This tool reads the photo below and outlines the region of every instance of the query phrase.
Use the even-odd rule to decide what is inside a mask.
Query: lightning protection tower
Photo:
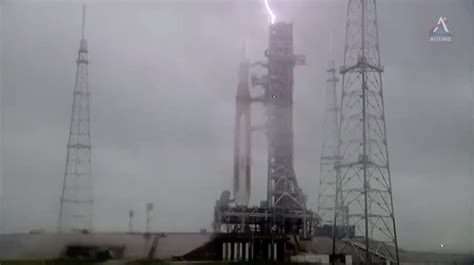
[[[323,225],[332,225],[334,220],[335,208],[336,184],[336,179],[337,173],[336,166],[338,165],[339,157],[339,144],[338,140],[339,130],[339,110],[337,96],[337,85],[338,79],[336,75],[336,69],[334,59],[329,62],[327,73],[326,102],[325,111],[322,151],[320,161],[320,181],[318,199],[318,213],[321,219]]]
[[[340,165],[338,166],[336,198],[342,198],[337,200],[336,207],[347,206],[347,218],[349,225],[354,227],[355,237],[351,238],[348,233],[343,233],[339,238],[348,242],[357,250],[365,264],[369,264],[383,260],[399,264],[398,246],[394,213],[387,143],[382,83],[382,75],[383,69],[380,59],[376,6],[376,0],[349,0],[347,12],[346,39],[344,57],[344,64],[340,71],[342,78],[341,108],[339,141],[340,149]]]
[[[91,148],[90,135],[89,112],[89,103],[90,95],[88,85],[88,75],[87,42],[85,35],[85,6],[83,6],[82,19],[82,35],[78,52],[76,78],[73,94],[73,102],[69,138],[67,146],[67,152],[62,194],[60,201],[60,210],[58,224],[58,231],[90,231],[92,224],[92,210],[93,206],[92,191],[91,166]]]

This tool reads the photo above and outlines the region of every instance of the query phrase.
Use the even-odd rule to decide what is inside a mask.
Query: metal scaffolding
[[[269,48],[266,52],[268,73],[265,82],[261,83],[264,89],[264,104],[267,116],[266,131],[268,142],[268,201],[269,205],[277,209],[305,209],[305,199],[301,189],[298,185],[294,169],[293,160],[294,147],[293,146],[293,70],[294,66],[304,64],[304,57],[293,54],[293,47],[292,24],[281,22],[270,25],[269,32]]]

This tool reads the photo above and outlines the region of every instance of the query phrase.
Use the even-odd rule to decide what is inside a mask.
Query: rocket
[[[251,97],[249,87],[248,77],[249,75],[249,64],[244,61],[240,64],[239,71],[239,79],[236,96],[236,109],[234,149],[234,200],[237,206],[247,206],[249,202],[250,194],[251,168]]]

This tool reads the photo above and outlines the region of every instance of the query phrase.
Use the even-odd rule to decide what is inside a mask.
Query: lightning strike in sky
[[[276,19],[276,16],[271,9],[269,4],[268,1],[270,0],[264,0],[265,7],[267,11],[271,18],[271,24],[274,24]]]

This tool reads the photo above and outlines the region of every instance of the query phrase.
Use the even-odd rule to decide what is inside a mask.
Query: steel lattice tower
[[[348,233],[342,236],[356,249],[362,250],[365,255],[360,257],[365,260],[365,264],[371,264],[373,259],[384,259],[399,264],[398,246],[393,205],[385,120],[382,81],[383,68],[380,59],[376,4],[376,0],[349,0],[347,11],[346,40],[344,56],[344,64],[341,68],[342,84],[340,127],[339,139],[340,143],[340,163],[338,171],[336,198],[336,206],[347,208],[347,217],[348,225],[354,227],[356,237],[348,240]],[[357,240],[358,236],[363,238],[362,242]]]
[[[336,178],[337,172],[336,168],[339,158],[339,144],[338,140],[339,130],[339,109],[337,97],[337,85],[338,79],[336,75],[335,61],[331,59],[327,72],[326,103],[325,109],[323,139],[322,150],[320,162],[320,182],[318,200],[318,213],[324,224],[333,224],[335,204],[336,186]]]
[[[294,170],[293,159],[293,130],[292,126],[293,104],[293,69],[295,65],[304,63],[304,57],[293,55],[293,49],[292,24],[281,22],[270,25],[269,32],[269,49],[265,52],[268,59],[267,67],[268,71],[267,81],[264,87],[264,103],[267,116],[266,131],[268,142],[268,204],[277,210],[282,209],[305,209],[304,195],[298,185]]]
[[[73,230],[90,231],[92,226],[92,210],[93,206],[92,193],[91,164],[91,148],[90,135],[89,112],[89,100],[90,96],[88,84],[88,75],[87,42],[85,35],[85,5],[82,14],[82,36],[78,53],[77,64],[76,79],[73,94],[73,102],[69,138],[67,146],[67,153],[63,186],[58,224],[58,231],[69,231]]]

